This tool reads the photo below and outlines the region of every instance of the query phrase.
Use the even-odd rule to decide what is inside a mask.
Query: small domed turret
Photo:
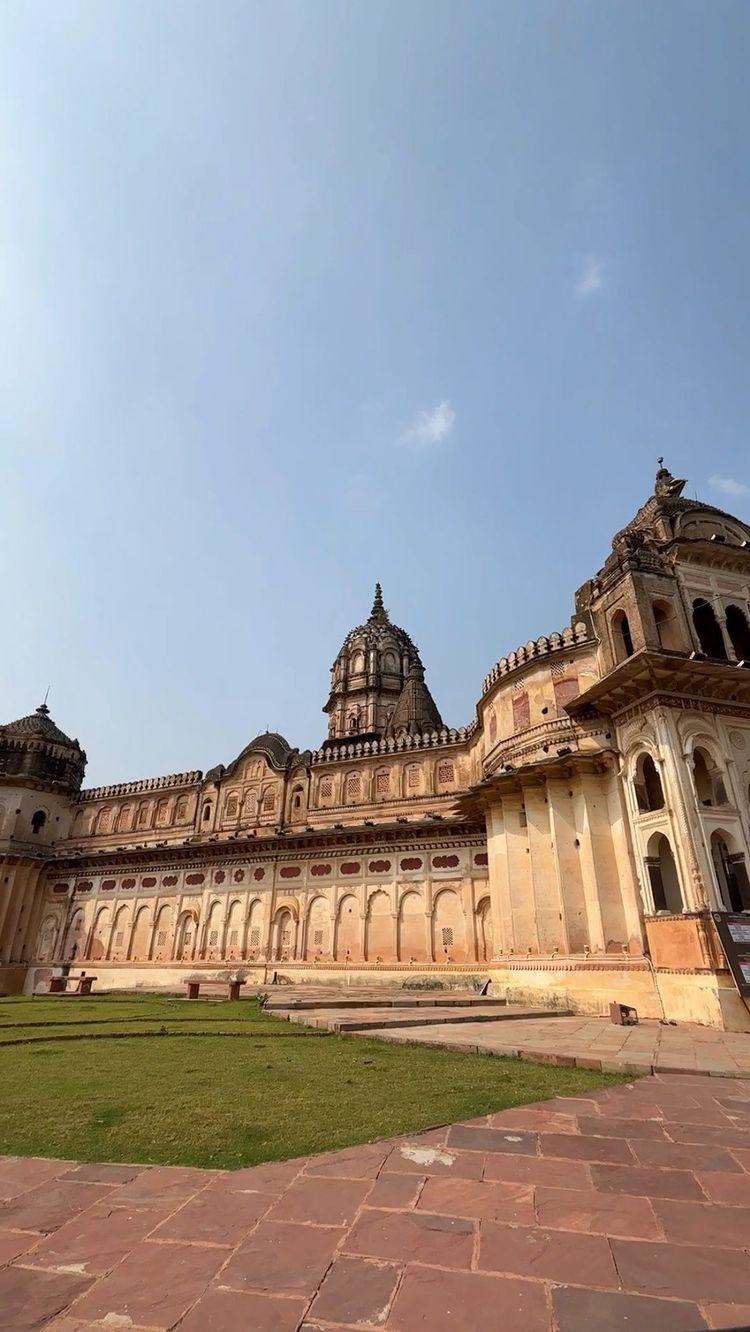
[[[52,720],[46,703],[42,703],[34,713],[0,726],[0,782],[13,779],[14,783],[76,793],[80,789],[86,765],[86,756],[77,740],[72,740],[60,730]]]

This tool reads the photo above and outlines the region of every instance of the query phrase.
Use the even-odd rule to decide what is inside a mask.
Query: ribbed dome
[[[352,736],[383,736],[413,666],[422,669],[418,649],[407,632],[392,622],[383,604],[381,587],[377,582],[369,618],[348,633],[332,667],[330,695],[323,709],[329,716],[329,741]]]
[[[49,716],[49,709],[45,704],[41,704],[34,713],[4,725],[0,726],[0,732],[5,734],[44,739],[56,744],[64,745],[74,748],[80,748],[77,741],[74,741],[59,729]]]

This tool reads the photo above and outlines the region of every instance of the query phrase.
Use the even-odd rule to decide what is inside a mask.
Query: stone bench
[[[192,978],[186,982],[187,990],[187,998],[190,1000],[199,998],[201,984],[214,986],[218,985],[227,987],[228,992],[226,997],[231,1001],[235,1001],[239,999],[241,986],[246,983],[242,980],[218,981],[212,980],[204,980]]]
[[[66,975],[51,977],[49,984],[49,994],[60,994],[65,993],[82,995],[83,996],[91,994],[93,984],[99,977],[85,974],[72,978]],[[73,982],[73,987],[69,989],[69,982]]]

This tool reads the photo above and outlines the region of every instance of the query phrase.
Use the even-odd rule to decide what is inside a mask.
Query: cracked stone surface
[[[0,1325],[4,1332],[113,1332],[251,1332],[487,1332],[677,1332],[742,1327],[750,1324],[750,1080],[684,1074],[656,1075],[630,1085],[519,1108],[403,1138],[235,1172],[0,1158]]]

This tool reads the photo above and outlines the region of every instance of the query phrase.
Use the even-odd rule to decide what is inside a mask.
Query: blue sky
[[[0,416],[3,595],[0,713],[5,721],[33,709],[50,683],[53,717],[89,751],[88,785],[228,762],[266,724],[303,748],[322,740],[329,667],[346,631],[367,615],[376,578],[394,618],[418,641],[441,713],[454,726],[471,719],[485,671],[516,644],[567,623],[576,587],[602,564],[612,536],[650,491],[658,454],[703,497],[750,518],[749,81],[750,7],[745,2],[495,0],[304,0],[109,0],[6,0],[0,11]]]

